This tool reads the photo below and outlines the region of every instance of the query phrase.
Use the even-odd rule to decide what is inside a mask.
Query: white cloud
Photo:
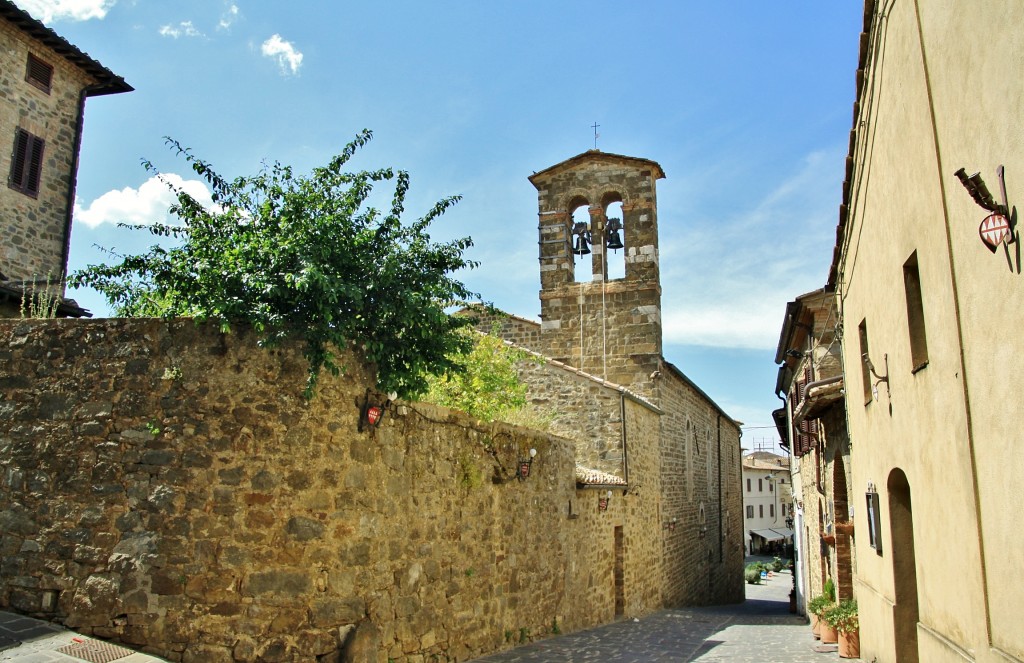
[[[168,213],[169,207],[177,202],[176,194],[168,188],[168,183],[185,191],[207,208],[213,208],[211,195],[205,184],[198,180],[186,180],[176,174],[171,173],[162,175],[163,181],[154,175],[137,189],[129,187],[119,190],[112,190],[102,195],[83,208],[76,202],[74,212],[74,220],[90,227],[95,227],[105,223],[151,224],[155,222],[173,223],[174,219]]]
[[[263,55],[272,58],[276,58],[283,73],[295,75],[302,64],[303,54],[296,49],[292,43],[282,39],[279,34],[274,34],[262,44],[261,49]]]
[[[775,349],[787,301],[824,285],[832,253],[838,208],[839,170],[833,165],[842,163],[839,150],[809,154],[798,171],[780,183],[752,207],[725,213],[721,219],[699,219],[675,235],[666,232],[664,209],[660,215],[662,223],[661,266],[664,289],[663,324],[665,342],[720,347]]]
[[[64,19],[75,21],[83,21],[95,18],[103,19],[109,10],[115,5],[117,0],[18,0],[18,5],[40,21],[47,23]]]
[[[191,21],[182,21],[177,26],[167,25],[162,26],[159,30],[159,35],[166,36],[176,39],[183,36],[188,37],[200,37],[204,35],[193,25]]]
[[[218,29],[228,29],[237,19],[239,15],[239,7],[232,3],[225,11],[218,25]]]

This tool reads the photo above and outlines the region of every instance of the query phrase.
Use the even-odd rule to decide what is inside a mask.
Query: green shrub
[[[824,613],[834,605],[834,600],[824,594],[813,597],[808,603],[808,611],[822,619],[824,614]]]
[[[760,584],[761,578],[761,573],[759,569],[755,568],[751,565],[746,568],[744,574],[745,581],[749,584]]]
[[[852,599],[845,599],[839,603],[831,605],[824,613],[821,618],[838,631],[844,633],[849,633],[859,629],[858,609],[856,600]]]
[[[836,598],[834,583],[831,578],[830,578],[825,581],[823,588],[823,595],[828,598],[829,602],[834,603]]]

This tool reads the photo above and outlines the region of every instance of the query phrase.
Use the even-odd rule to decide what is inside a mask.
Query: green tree
[[[484,334],[468,329],[460,332],[473,339],[471,351],[452,355],[451,360],[460,367],[458,371],[429,376],[429,389],[423,398],[429,402],[459,410],[486,421],[498,420],[545,430],[549,427],[551,416],[534,408],[527,409],[527,385],[520,377],[517,365],[525,361],[542,362],[540,358],[522,349],[508,345],[494,333]]]
[[[443,375],[460,368],[451,358],[469,351],[471,339],[459,331],[473,320],[446,314],[446,308],[476,297],[452,273],[477,266],[463,255],[472,242],[469,237],[446,242],[432,242],[427,227],[460,199],[456,196],[443,199],[418,220],[407,224],[401,220],[410,176],[390,168],[346,173],[345,164],[373,135],[365,129],[324,167],[315,168],[309,176],[295,176],[290,167],[275,163],[253,176],[228,180],[169,137],[166,143],[211,185],[214,208],[209,210],[184,191],[168,183],[178,200],[169,210],[181,223],[128,226],[173,240],[171,249],[157,244],[141,255],[122,256],[119,264],[90,266],[70,276],[71,285],[95,287],[123,315],[185,316],[217,322],[226,333],[236,323],[247,323],[259,333],[261,345],[274,345],[289,335],[305,339],[305,355],[310,364],[306,392],[311,397],[322,368],[339,374],[338,351],[351,348],[376,365],[378,388],[408,398],[427,390],[426,373]],[[385,214],[366,203],[375,183],[394,182],[390,209]],[[149,161],[142,161],[147,171],[160,175]]]

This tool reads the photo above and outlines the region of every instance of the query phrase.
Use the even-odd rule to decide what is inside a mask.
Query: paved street
[[[788,573],[783,573],[758,586],[747,585],[747,601],[738,605],[661,611],[637,621],[630,620],[541,641],[475,660],[475,663],[767,663],[840,663],[834,646],[821,646],[813,638],[809,627],[802,618],[788,613],[788,595],[792,580]],[[160,659],[109,645],[48,623],[0,611],[0,661],[17,661],[21,663],[53,663],[91,661],[115,661],[119,663],[156,662]]]
[[[809,626],[801,617],[788,613],[788,596],[793,580],[787,572],[775,576],[763,585],[747,585],[747,600],[742,604],[718,607],[681,609],[662,611],[636,621],[630,620],[533,643],[491,656],[475,659],[474,663],[680,663],[684,662],[707,663],[834,663],[858,659],[839,659],[835,645],[822,646],[813,637]]]

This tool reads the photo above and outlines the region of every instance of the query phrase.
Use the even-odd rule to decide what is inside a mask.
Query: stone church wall
[[[58,621],[76,630],[141,648],[174,661],[380,661],[464,660],[560,630],[568,632],[661,607],[661,555],[656,415],[632,400],[625,403],[632,485],[628,495],[616,490],[607,510],[598,511],[596,491],[575,489],[573,442],[512,426],[480,423],[459,413],[418,403],[391,406],[378,429],[357,433],[358,407],[371,383],[366,369],[350,358],[344,377],[324,376],[314,401],[301,399],[306,366],[298,346],[263,351],[244,331],[226,335],[188,321],[130,320],[0,320],[0,587],[0,606]],[[515,461],[531,447],[539,451],[527,481],[514,479]]]
[[[662,507],[664,519],[676,521],[676,527],[665,535],[664,544],[666,605],[702,605],[742,601],[743,539],[740,432],[736,423],[719,413],[703,394],[671,370],[663,370],[657,380],[663,411],[661,445]]]

